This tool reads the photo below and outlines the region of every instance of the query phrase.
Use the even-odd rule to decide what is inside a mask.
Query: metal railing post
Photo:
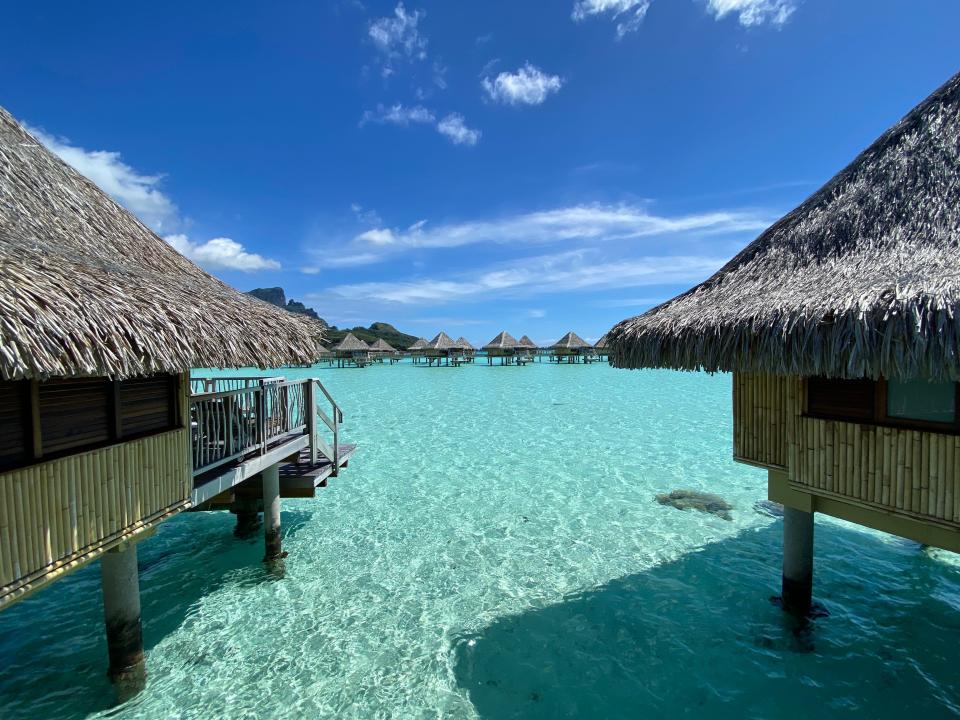
[[[304,401],[307,425],[310,442],[310,462],[313,466],[318,462],[317,431],[316,392],[315,381],[309,380],[305,386],[305,397]]]

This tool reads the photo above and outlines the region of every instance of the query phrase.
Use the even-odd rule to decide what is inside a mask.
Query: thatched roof
[[[398,352],[397,350],[384,340],[378,337],[377,341],[369,345],[369,347],[372,351],[380,353],[394,353]]]
[[[608,334],[605,334],[595,343],[594,348],[597,349],[605,349],[608,344]]]
[[[592,346],[577,335],[577,334],[571,331],[567,333],[550,348],[553,349],[588,349]]]
[[[368,351],[371,349],[369,345],[361,339],[357,338],[353,333],[348,332],[346,336],[338,343],[331,348],[337,352],[347,352]]]
[[[610,332],[611,363],[620,367],[663,367],[689,370],[728,371],[810,376],[960,379],[960,78],[958,74],[925,100],[804,203],[777,222],[704,283],[638,317],[623,321]]]
[[[428,349],[433,350],[439,350],[443,351],[450,350],[456,350],[458,347],[453,339],[444,332],[441,331],[428,345]]]
[[[461,336],[455,341],[458,349],[472,350],[476,349],[465,337]]]
[[[503,331],[493,338],[490,342],[483,346],[483,350],[507,350],[516,349],[519,345],[518,341],[511,335],[505,331]]]
[[[191,367],[276,366],[314,361],[322,325],[240,293],[191,263],[92,183],[50,152],[0,107],[0,378],[5,380],[70,376],[127,376],[181,372]]]
[[[408,347],[408,351],[426,350],[428,346],[428,341],[424,338],[421,337]]]
[[[527,335],[523,335],[518,342],[518,347],[526,349],[538,349],[538,345],[533,341]]]
[[[331,350],[322,345],[317,345],[317,356],[320,357],[326,356],[332,354]]]

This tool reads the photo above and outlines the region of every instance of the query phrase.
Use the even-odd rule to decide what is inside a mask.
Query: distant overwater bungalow
[[[425,354],[429,344],[425,338],[421,337],[408,347],[407,352],[411,358],[411,360],[414,364],[418,364],[424,361],[425,357]]]
[[[587,362],[592,351],[592,346],[572,331],[567,333],[559,340],[550,347],[551,354],[550,361],[557,363],[576,363]]]
[[[392,364],[398,362],[402,358],[400,352],[384,340],[379,337],[375,342],[369,345],[371,357],[378,362],[382,362],[386,359]]]
[[[960,552],[960,179],[960,78],[958,74],[903,118],[804,203],[777,222],[705,282],[642,315],[622,321],[608,334],[612,364],[622,368],[654,368],[733,373],[733,459],[767,470],[769,499],[784,505],[782,600],[785,609],[804,616],[812,608],[814,514],[822,513],[939,548]],[[882,602],[883,598],[863,597],[864,604]]]
[[[332,348],[335,355],[337,368],[349,367],[364,367],[372,361],[373,355],[370,346],[363,340],[348,332],[346,336]]]
[[[482,347],[487,356],[487,365],[493,365],[496,358],[499,365],[507,365],[516,364],[519,342],[511,335],[507,331],[502,331],[489,342]]]
[[[424,355],[427,361],[428,365],[438,367],[442,365],[449,366],[454,365],[454,366],[462,364],[462,351],[454,340],[444,332],[440,331],[428,344],[425,350]]]
[[[531,359],[535,358],[539,359],[540,355],[540,347],[527,335],[523,335],[518,342],[517,348],[520,353],[521,354]]]
[[[251,528],[262,510],[265,556],[273,571],[281,571],[280,498],[286,496],[308,497],[346,464],[354,448],[338,442],[342,411],[316,377],[289,381],[282,377],[190,377],[190,367],[276,367],[314,363],[324,327],[317,322],[240,293],[197,267],[39,142],[0,107],[0,501],[0,609],[4,609],[91,561],[99,560],[110,679],[120,682],[123,695],[143,687],[145,665],[139,589],[138,543],[150,537],[159,524],[185,511],[227,509],[236,514],[238,527]]]
[[[461,352],[465,360],[472,363],[474,361],[476,353],[476,349],[465,337],[461,336],[455,341],[457,347]]]

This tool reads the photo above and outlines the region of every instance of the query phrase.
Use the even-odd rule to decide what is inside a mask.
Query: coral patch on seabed
[[[692,490],[679,489],[666,493],[656,495],[655,499],[659,504],[671,506],[681,510],[692,509],[701,512],[714,515],[728,521],[733,521],[730,512],[733,508],[731,504],[718,495]]]

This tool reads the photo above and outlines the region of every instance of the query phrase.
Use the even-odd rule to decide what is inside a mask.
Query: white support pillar
[[[784,506],[784,514],[782,604],[786,611],[801,616],[808,614],[812,604],[813,564],[814,513]]]
[[[135,543],[127,543],[112,549],[101,557],[101,571],[103,602],[109,658],[108,675],[113,682],[126,685],[134,692],[141,690],[145,681],[144,654],[141,627],[137,549]]]
[[[283,555],[281,545],[281,512],[279,478],[279,462],[265,469],[262,473],[265,552],[265,560],[269,561],[281,558]]]

